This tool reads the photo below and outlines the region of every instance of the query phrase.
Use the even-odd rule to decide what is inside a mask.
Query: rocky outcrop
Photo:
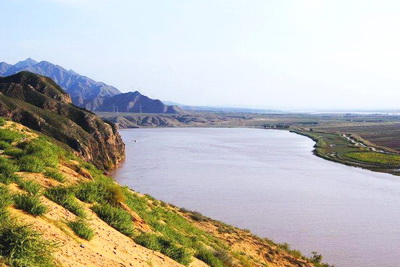
[[[114,124],[103,121],[93,113],[73,105],[70,96],[66,93],[53,81],[49,78],[28,72],[19,72],[21,73],[0,79],[0,116],[7,117],[28,127],[45,134],[67,145],[78,153],[85,159],[91,162],[101,169],[106,170],[111,168],[124,158],[124,144]]]

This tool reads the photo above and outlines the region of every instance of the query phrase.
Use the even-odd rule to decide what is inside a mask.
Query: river
[[[322,254],[325,261],[336,266],[399,266],[400,258],[398,251],[400,244],[400,178],[389,174],[377,173],[328,161],[317,157],[312,154],[314,142],[306,137],[285,131],[240,128],[232,129],[206,128],[158,128],[154,129],[132,129],[119,131],[126,145],[126,161],[113,175],[116,181],[135,190],[187,209],[198,211],[209,217],[249,230],[262,237],[267,237],[277,242],[288,242],[292,248],[301,250],[308,257],[311,251],[316,251]]]

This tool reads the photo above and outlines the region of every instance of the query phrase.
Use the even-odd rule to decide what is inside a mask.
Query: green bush
[[[33,230],[30,225],[22,225],[13,220],[2,221],[0,228],[0,255],[6,262],[9,265],[17,267],[28,266],[54,266],[54,261],[51,255],[55,248],[55,244],[51,242],[44,240],[39,233]]]
[[[47,189],[45,193],[45,196],[49,198],[51,200],[62,206],[76,215],[80,217],[85,217],[86,215],[83,208],[77,201],[72,191],[68,188],[63,187],[59,186],[61,187],[56,187]]]
[[[25,136],[24,135],[15,131],[14,131],[7,129],[0,129],[0,141],[3,141],[8,143],[12,143],[21,139]]]
[[[128,212],[120,208],[111,206],[110,204],[103,204],[101,205],[97,204],[92,207],[93,211],[104,221],[112,227],[124,234],[128,236],[132,236],[134,232],[133,227],[132,219]]]
[[[45,167],[45,162],[41,158],[29,155],[28,155],[20,158],[18,161],[21,171],[32,172],[37,172],[35,173],[43,172]]]
[[[60,172],[54,169],[48,169],[50,168],[46,169],[45,173],[44,173],[46,176],[51,178],[55,180],[60,182],[64,182],[65,180],[65,179],[64,175]]]
[[[3,153],[6,155],[13,157],[19,157],[23,155],[24,153],[25,152],[21,149],[13,147],[9,147],[5,149]]]
[[[22,181],[22,180],[18,182],[18,186],[22,189],[28,192],[29,194],[34,195],[39,195],[40,191],[42,187],[36,182],[32,181]]]
[[[136,243],[152,250],[160,251],[162,254],[166,255],[180,263],[184,265],[188,265],[191,261],[191,254],[184,247],[178,246],[173,242],[165,238],[165,237],[154,234],[145,233],[138,236],[134,239]]]
[[[125,197],[120,185],[115,184],[110,178],[102,176],[104,177],[99,177],[96,181],[85,183],[78,185],[75,191],[77,197],[81,200],[85,202],[92,203],[108,203],[112,205],[116,205],[121,202],[125,202]]]
[[[19,170],[18,166],[17,166],[10,160],[3,157],[0,157],[0,182],[5,184],[9,184],[18,180],[18,176],[13,173],[17,172]]]
[[[39,197],[31,195],[23,194],[19,194],[14,197],[14,199],[15,205],[17,209],[20,209],[25,211],[35,216],[41,215],[45,213],[47,211],[47,207],[43,205],[40,201]]]
[[[79,220],[69,222],[67,223],[70,228],[80,237],[87,240],[91,240],[92,239],[94,235],[94,231],[93,230],[84,220],[80,219],[77,219]]]

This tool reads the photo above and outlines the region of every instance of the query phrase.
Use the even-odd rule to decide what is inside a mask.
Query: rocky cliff
[[[124,158],[124,145],[121,138],[118,133],[116,128],[113,124],[105,122],[94,114],[84,109],[74,106],[71,102],[71,97],[60,88],[54,81],[49,78],[28,72],[20,72],[20,73],[0,79],[0,116],[9,118],[30,128],[43,133],[67,145],[78,153],[85,159],[91,162],[101,169],[106,170],[112,167]]]

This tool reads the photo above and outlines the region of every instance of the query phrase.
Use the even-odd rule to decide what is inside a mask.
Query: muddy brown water
[[[325,261],[336,266],[400,266],[400,177],[355,168],[324,160],[312,154],[314,142],[306,137],[285,131],[252,129],[176,128],[120,130],[122,137],[126,144],[126,161],[113,175],[116,181],[138,191],[187,209],[198,211],[209,217],[249,230],[262,237],[267,237],[277,242],[285,242],[309,256],[311,251],[317,251],[323,255]]]

